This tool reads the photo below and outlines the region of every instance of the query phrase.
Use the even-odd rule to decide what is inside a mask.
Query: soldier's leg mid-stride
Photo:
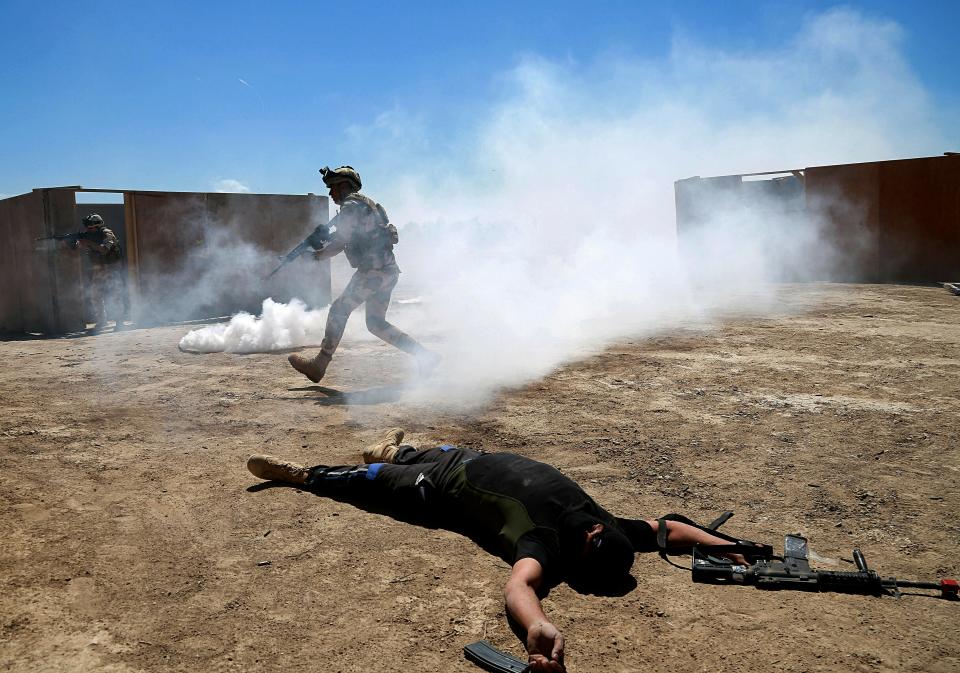
[[[415,357],[422,374],[426,374],[436,366],[439,356],[425,348],[414,339],[386,320],[386,313],[392,292],[398,280],[399,272],[382,270],[355,273],[342,294],[331,304],[328,314],[324,336],[319,353],[312,359],[293,353],[287,359],[294,368],[315,383],[321,380],[340,343],[349,317],[360,304],[366,303],[366,325],[370,332],[387,343]]]
[[[313,255],[317,259],[327,259],[343,251],[352,267],[357,269],[344,291],[330,306],[320,352],[313,359],[294,353],[287,358],[295,369],[316,384],[323,378],[343,335],[346,324],[352,312],[362,303],[366,303],[366,325],[369,331],[384,341],[415,357],[422,375],[428,374],[439,364],[440,356],[428,350],[411,337],[386,320],[386,315],[392,292],[399,278],[400,271],[393,253],[393,247],[398,241],[397,229],[389,222],[382,206],[359,192],[361,185],[359,174],[348,165],[336,169],[322,168],[323,180],[330,190],[330,196],[342,209],[326,227],[334,232]]]

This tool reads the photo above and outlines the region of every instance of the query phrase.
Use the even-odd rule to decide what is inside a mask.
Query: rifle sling
[[[733,511],[725,511],[716,518],[709,524],[707,526],[708,529],[715,531],[734,515]]]

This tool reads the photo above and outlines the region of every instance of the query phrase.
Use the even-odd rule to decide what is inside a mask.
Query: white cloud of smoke
[[[367,171],[368,193],[383,203],[402,232],[397,254],[404,272],[399,290],[424,294],[424,324],[403,326],[416,336],[430,330],[443,336],[433,345],[446,355],[442,369],[416,394],[435,404],[478,403],[500,387],[525,382],[622,337],[672,329],[681,321],[735,308],[763,311],[774,300],[765,283],[792,272],[828,265],[817,217],[801,218],[774,211],[762,200],[718,214],[708,225],[692,259],[677,253],[673,183],[680,177],[774,170],[939,153],[944,138],[932,121],[931,102],[902,55],[900,28],[845,8],[810,17],[792,41],[766,53],[721,52],[678,37],[667,60],[654,62],[607,55],[586,66],[527,58],[504,79],[504,90],[467,139],[445,144],[443,156],[429,148],[422,134],[422,111],[415,114],[415,137],[402,143],[403,114],[396,109],[370,126],[349,129],[359,154],[371,156],[371,170],[403,164],[406,170],[387,183],[373,184]],[[278,349],[299,327],[261,328],[233,340]],[[399,144],[418,154],[397,158],[376,153]]]
[[[267,295],[282,302],[296,297],[316,307],[325,301],[326,293],[317,281],[318,269],[303,258],[286,265],[282,274],[269,275],[279,265],[278,246],[293,246],[297,241],[287,239],[305,235],[299,228],[313,229],[311,219],[318,214],[313,206],[292,208],[289,201],[270,202],[251,195],[208,196],[188,194],[168,194],[141,205],[138,217],[138,246],[151,252],[140,256],[137,268],[140,300],[137,304],[135,318],[141,324],[200,319],[222,316],[238,310],[258,311]],[[269,220],[266,216],[278,218],[283,223],[275,237]]]
[[[220,193],[248,193],[251,191],[249,187],[238,180],[230,178],[217,180],[214,186],[214,191]]]
[[[259,316],[240,311],[227,322],[190,330],[179,342],[180,350],[199,353],[223,352],[236,353],[249,353],[279,351],[309,346],[318,347],[322,340],[328,311],[327,308],[311,309],[302,301],[295,298],[286,303],[267,298],[263,301]],[[362,320],[352,320],[345,331],[345,338],[369,342],[375,338],[365,330]]]
[[[260,315],[256,317],[245,311],[234,315],[229,322],[193,330],[183,337],[178,345],[181,350],[200,353],[219,352],[246,353],[288,349],[317,344],[322,340],[327,310],[310,310],[302,301],[295,299],[288,304],[278,303],[269,298],[263,301]]]
[[[425,170],[405,178],[382,196],[396,221],[406,224],[398,249],[407,284],[430,288],[431,320],[446,336],[449,381],[464,381],[472,392],[520,382],[540,376],[558,364],[626,336],[670,329],[681,319],[738,307],[760,312],[775,302],[763,284],[806,269],[821,274],[833,260],[820,236],[818,211],[805,218],[771,208],[765,198],[720,211],[706,227],[695,258],[681,258],[676,248],[673,182],[680,177],[785,169],[939,153],[943,138],[930,120],[930,100],[902,57],[898,26],[844,9],[813,16],[792,41],[776,51],[758,54],[724,53],[677,39],[667,62],[646,62],[610,57],[584,68],[531,58],[519,65],[508,80],[508,93],[492,109],[459,170]]]

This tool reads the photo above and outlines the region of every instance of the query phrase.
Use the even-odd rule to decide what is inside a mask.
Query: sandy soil
[[[957,482],[960,477],[960,299],[939,288],[810,285],[783,288],[784,315],[766,319],[730,317],[711,329],[692,325],[655,338],[624,342],[498,397],[486,408],[467,413],[439,413],[407,403],[397,385],[408,366],[401,355],[380,344],[346,340],[324,387],[310,385],[289,369],[282,354],[194,355],[177,352],[182,325],[79,338],[0,341],[0,436],[4,541],[0,554],[0,669],[12,671],[479,671],[462,657],[462,645],[482,637],[519,656],[523,648],[506,624],[501,593],[508,567],[456,533],[420,527],[287,487],[259,488],[243,466],[248,453],[264,450],[311,463],[358,463],[358,452],[382,428],[400,424],[421,444],[444,441],[491,450],[510,450],[555,464],[615,513],[636,516],[679,511],[706,521],[725,508],[737,511],[726,530],[781,545],[783,532],[805,532],[815,553],[829,560],[847,557],[856,545],[882,574],[921,579],[960,574]],[[624,597],[585,596],[561,585],[545,600],[546,610],[567,636],[570,671],[960,671],[960,604],[923,597],[883,598],[699,585],[652,554],[635,561],[636,588]]]

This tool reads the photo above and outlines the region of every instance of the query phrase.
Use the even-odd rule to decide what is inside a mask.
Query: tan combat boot
[[[299,372],[315,383],[319,383],[325,374],[326,369],[332,358],[333,357],[321,351],[315,358],[311,359],[306,358],[298,354],[292,354],[288,356],[289,363]]]
[[[404,435],[404,430],[397,428],[393,428],[386,432],[381,441],[367,447],[363,450],[363,459],[365,464],[380,463],[393,463]]]
[[[265,480],[276,480],[301,485],[305,484],[309,475],[309,469],[303,466],[282,460],[270,455],[255,454],[250,456],[247,462],[248,470],[254,475]]]

